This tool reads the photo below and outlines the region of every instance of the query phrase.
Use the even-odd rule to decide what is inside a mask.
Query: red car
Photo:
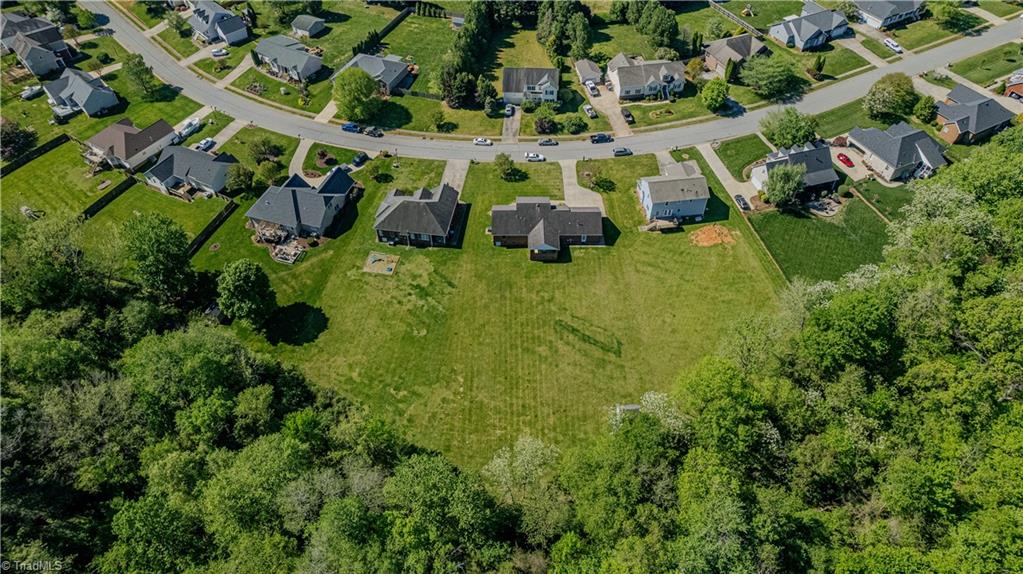
[[[842,153],[837,154],[837,159],[845,166],[850,168],[854,166],[853,162],[847,155]]]

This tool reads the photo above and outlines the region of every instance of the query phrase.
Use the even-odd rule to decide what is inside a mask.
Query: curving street
[[[471,142],[387,134],[383,139],[342,132],[338,127],[260,103],[215,85],[182,66],[168,53],[149,39],[116,8],[103,1],[89,8],[106,16],[117,40],[129,51],[140,54],[166,83],[179,87],[184,95],[204,105],[213,107],[240,120],[253,123],[275,132],[368,152],[388,151],[404,156],[435,159],[490,160],[498,153],[504,152],[516,157],[539,148],[533,143],[497,143],[491,147],[476,147]],[[920,54],[909,54],[899,61],[838,82],[807,94],[794,104],[801,112],[817,114],[862,97],[876,80],[887,73],[902,72],[912,76],[1005,44],[1023,36],[1023,22],[1017,18],[973,36],[960,39],[937,47]],[[740,136],[757,131],[759,119],[779,106],[773,104],[742,115],[617,138],[615,145],[627,146],[637,153],[646,153]],[[586,141],[562,141],[559,146],[544,148],[543,153],[551,160],[579,159],[610,156],[610,145],[594,145]]]

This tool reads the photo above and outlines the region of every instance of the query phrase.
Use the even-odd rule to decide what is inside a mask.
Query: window
[[[585,234],[581,236],[581,242],[585,243],[587,240],[587,234],[586,236]]]

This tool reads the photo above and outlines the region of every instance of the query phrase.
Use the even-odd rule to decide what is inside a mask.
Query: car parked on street
[[[613,156],[618,157],[625,156],[629,156],[633,153],[630,148],[621,147],[617,147],[612,149]]]
[[[890,38],[886,38],[883,42],[886,47],[887,47],[896,53],[902,54],[903,49],[898,42]]]
[[[602,133],[598,133],[590,136],[590,140],[592,144],[608,143],[614,140],[613,138],[607,134]]]
[[[493,142],[487,138],[478,137],[473,139],[474,145],[481,146],[489,146],[493,145]]]
[[[383,137],[384,134],[383,131],[376,127],[368,126],[370,127],[363,128],[362,133],[371,137],[380,138],[378,137]]]
[[[215,141],[211,138],[204,138],[196,145],[195,149],[202,151],[207,151],[211,149],[215,145]]]
[[[538,145],[543,146],[557,146],[558,142],[554,139],[550,138],[542,138],[538,141]]]
[[[593,107],[587,104],[582,107],[584,111],[589,118],[593,119],[597,118],[597,114]]]
[[[546,161],[545,156],[541,154],[533,152],[526,152],[524,155],[524,159],[528,162],[542,162]]]
[[[847,167],[854,167],[854,163],[852,161],[847,155],[843,153],[839,153],[836,157],[840,163]]]
[[[357,123],[351,122],[347,122],[341,125],[341,130],[343,131],[353,133],[361,133],[361,128]]]
[[[738,206],[742,211],[750,211],[750,205],[744,197],[737,194],[732,197]]]
[[[631,124],[635,123],[635,119],[632,113],[626,108],[621,108],[621,114],[627,123]]]

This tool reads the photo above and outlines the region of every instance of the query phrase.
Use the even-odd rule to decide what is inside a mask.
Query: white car
[[[886,38],[883,43],[887,47],[893,51],[897,53],[903,53],[903,48],[899,44],[899,43],[894,40],[890,38]]]
[[[211,138],[205,138],[196,145],[196,149],[200,151],[207,151],[215,145],[215,141]]]
[[[524,155],[525,160],[528,162],[544,162],[546,159],[544,155],[538,153],[530,152],[526,152]]]
[[[583,106],[584,113],[586,113],[586,114],[589,118],[594,119],[597,117],[597,114],[593,107],[587,104]]]
[[[217,48],[211,51],[211,55],[214,57],[223,57],[228,55],[230,53],[225,49],[221,48]]]
[[[486,138],[478,137],[473,139],[474,145],[483,146],[489,146],[493,145],[493,142]]]
[[[199,118],[191,118],[186,121],[178,135],[182,138],[185,138],[198,130],[202,126],[201,122]]]
[[[20,98],[24,100],[29,100],[42,94],[43,93],[43,89],[41,85],[33,85],[25,88],[20,94]]]

